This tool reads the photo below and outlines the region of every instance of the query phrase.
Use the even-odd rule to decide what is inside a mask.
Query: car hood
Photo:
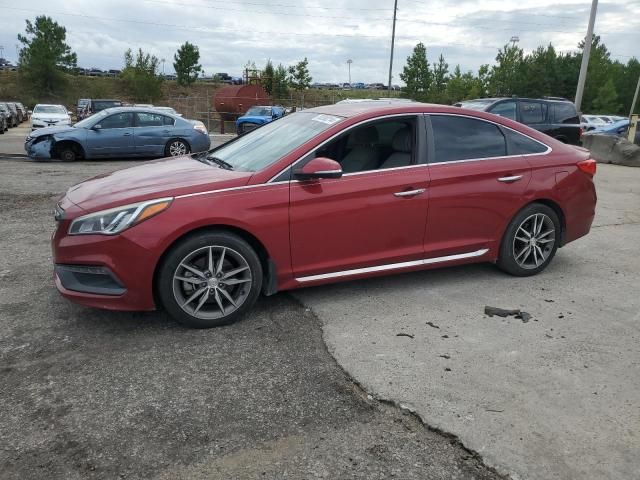
[[[66,126],[56,126],[39,128],[35,130],[29,134],[29,138],[35,138],[39,137],[43,135],[48,135],[64,133],[76,130],[76,128],[67,124]]]
[[[265,123],[271,120],[271,116],[250,116],[249,115],[238,118],[237,122],[241,122],[261,123]]]
[[[35,113],[33,114],[32,115],[32,119],[46,119],[63,120],[70,119],[69,115],[68,114],[56,113]]]
[[[246,185],[253,174],[252,172],[242,172],[227,170],[197,161],[191,155],[160,160],[98,176],[85,181],[70,188],[66,195],[69,201],[86,211],[95,211],[157,198],[172,197]]]

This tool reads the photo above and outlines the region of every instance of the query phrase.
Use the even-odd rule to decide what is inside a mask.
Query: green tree
[[[19,61],[20,73],[26,83],[36,90],[51,94],[62,89],[65,85],[64,70],[75,67],[77,63],[77,56],[66,43],[66,29],[45,15],[36,17],[34,24],[30,20],[26,20],[25,35],[19,34],[18,39],[22,46],[19,55]]]
[[[288,71],[281,63],[275,69],[273,77],[273,83],[272,96],[273,100],[282,102],[281,101],[285,99],[289,96],[288,79]]]
[[[433,81],[431,87],[431,92],[429,100],[438,103],[445,103],[447,100],[445,92],[447,86],[449,70],[448,69],[449,66],[446,62],[442,54],[439,55],[438,63],[433,65]]]
[[[605,114],[612,112],[617,112],[621,109],[621,105],[618,101],[618,97],[614,83],[613,78],[609,78],[600,88],[597,93],[597,96],[593,103],[593,111],[598,113]]]
[[[125,53],[125,67],[122,72],[121,75],[126,88],[135,101],[153,102],[162,97],[161,87],[163,79],[157,74],[159,62],[158,58],[139,49],[135,57],[129,48]]]
[[[498,53],[496,57],[496,64],[492,67],[490,76],[489,87],[491,95],[502,96],[509,96],[515,94],[520,94],[523,68],[523,50],[514,44],[512,45],[506,44]]]
[[[406,96],[415,100],[422,101],[426,100],[432,80],[432,76],[427,58],[426,48],[423,43],[418,43],[414,48],[413,53],[407,58],[407,62],[403,70],[400,74],[400,78],[406,85],[404,91]]]
[[[298,62],[295,66],[290,66],[288,70],[289,75],[288,79],[290,84],[293,89],[297,91],[301,91],[306,89],[310,86],[312,79],[309,73],[308,66],[308,61],[306,57],[302,61]]]
[[[266,64],[264,69],[261,74],[261,82],[264,88],[268,95],[272,95],[274,91],[274,81],[275,69],[271,60],[269,59]]]
[[[202,70],[202,67],[199,63],[200,55],[198,47],[186,41],[178,50],[174,56],[174,61],[173,65],[177,76],[177,82],[179,85],[186,86],[190,85],[195,82]]]

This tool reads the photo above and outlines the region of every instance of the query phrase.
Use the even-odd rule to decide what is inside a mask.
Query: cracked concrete
[[[478,265],[414,273],[297,291],[295,295],[322,319],[325,342],[341,366],[376,397],[404,405],[417,413],[427,425],[455,434],[465,446],[479,453],[490,466],[516,479],[635,478],[640,470],[640,375],[640,303],[637,290],[640,280],[640,169],[598,164],[597,181],[599,200],[594,230],[586,237],[561,249],[548,270],[537,277],[519,279],[506,276],[491,265]],[[525,310],[534,316],[527,324],[515,318],[486,317],[483,312],[485,305]]]

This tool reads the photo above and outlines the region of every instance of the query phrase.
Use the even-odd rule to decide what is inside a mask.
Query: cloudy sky
[[[240,76],[244,64],[251,60],[261,67],[269,57],[276,63],[291,64],[307,56],[314,82],[347,82],[347,60],[352,59],[352,81],[386,82],[389,61],[393,0],[359,0],[337,1],[315,0],[67,0],[0,0],[0,40],[6,59],[16,60],[17,33],[24,31],[25,19],[47,14],[66,27],[68,43],[78,55],[79,67],[121,68],[123,53],[127,48],[141,48],[165,59],[165,72],[173,73],[173,55],[180,44],[187,40],[199,46],[202,64],[207,76],[218,71]],[[550,41],[559,51],[573,51],[585,35],[591,0],[399,0],[394,75],[394,83],[400,83],[398,74],[415,44],[421,41],[426,44],[430,62],[443,53],[451,69],[458,63],[463,70],[476,70],[483,63],[491,63],[500,47],[515,35],[526,52]],[[640,0],[610,0],[600,2],[595,28],[616,59],[625,62],[632,56],[640,57]]]

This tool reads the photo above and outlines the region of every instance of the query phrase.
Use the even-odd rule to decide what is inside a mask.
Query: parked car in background
[[[178,156],[193,152],[207,151],[211,143],[207,130],[201,123],[193,123],[177,116],[137,107],[120,107],[103,110],[71,126],[48,127],[34,131],[26,138],[25,149],[30,157],[36,159],[58,158],[64,161],[73,161],[79,158],[89,159],[102,158]]]
[[[281,117],[286,113],[283,107],[275,106],[253,106],[242,116],[236,120],[236,132],[240,135],[252,130]]]
[[[12,122],[12,117],[8,107],[4,102],[0,102],[0,133],[4,134],[4,132],[8,130],[10,125]]]
[[[608,123],[614,123],[623,120],[627,119],[627,117],[625,117],[617,115],[598,115],[598,117]]]
[[[71,124],[71,117],[68,111],[63,105],[47,104],[38,104],[34,107],[31,119],[31,129],[34,130],[41,128],[56,126],[67,126]]]
[[[584,132],[590,131],[600,127],[605,126],[609,123],[612,123],[604,119],[599,116],[593,115],[582,115],[580,118],[582,127]]]
[[[108,108],[121,107],[123,104],[123,102],[119,100],[109,99],[88,99],[88,100],[81,113],[81,118],[83,119],[88,117],[103,110]]]
[[[83,118],[82,116],[83,112],[90,101],[90,99],[79,99],[77,103],[76,110],[76,116],[79,120]]]
[[[52,243],[56,287],[66,298],[85,305],[116,310],[151,310],[161,306],[177,320],[192,327],[205,328],[234,322],[250,311],[259,295],[333,282],[468,263],[491,262],[513,276],[537,275],[549,265],[558,249],[588,233],[595,215],[596,194],[593,178],[597,166],[587,151],[569,146],[522,124],[487,113],[444,106],[409,103],[380,104],[373,102],[325,106],[294,113],[200,155],[183,156],[102,175],[70,188],[56,207],[57,228]]]
[[[519,122],[544,133],[565,143],[579,146],[582,132],[579,116],[574,104],[568,100],[556,98],[488,98],[469,100],[454,104],[463,108],[491,113]]]
[[[613,123],[603,125],[594,129],[589,133],[594,134],[608,135],[617,136],[626,136],[630,123],[628,119],[624,119]]]
[[[15,102],[5,102],[9,108],[9,109],[13,115],[13,122],[14,120],[13,126],[16,127],[22,123],[22,115],[20,111],[16,105]]]
[[[14,127],[19,126],[17,109],[8,102],[0,102],[0,109],[6,113],[7,117],[8,127],[10,128]]]
[[[177,116],[182,117],[183,115],[179,113],[174,109],[172,107],[162,106],[153,106],[154,110],[156,110],[160,112],[169,113]]]
[[[365,89],[366,87],[366,85],[362,82],[357,82],[352,84],[352,88],[357,89]]]
[[[24,116],[22,111],[18,106],[16,102],[7,102],[7,104],[11,110],[15,113],[17,121],[16,127],[18,125],[24,121]]]
[[[20,102],[15,102],[17,109],[21,112],[22,116],[22,122],[27,121],[29,118],[29,110]]]

